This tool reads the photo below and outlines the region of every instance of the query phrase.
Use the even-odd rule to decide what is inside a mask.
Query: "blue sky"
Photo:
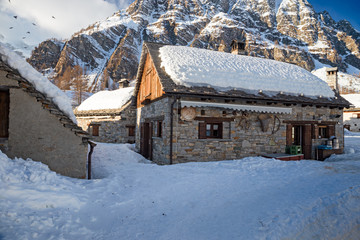
[[[323,11],[324,10],[328,11],[335,21],[338,21],[344,19],[348,20],[356,29],[360,31],[360,0],[308,0],[309,3],[312,4],[316,11],[317,12]]]

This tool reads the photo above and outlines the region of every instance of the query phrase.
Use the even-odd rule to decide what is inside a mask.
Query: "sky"
[[[344,19],[348,20],[356,29],[360,31],[360,0],[308,0],[309,3],[312,4],[317,13],[325,10],[328,11],[334,20],[337,21]]]
[[[32,49],[42,41],[50,38],[67,39],[73,34],[95,22],[105,19],[120,9],[124,9],[134,0],[0,0],[0,42],[10,43],[18,49],[22,49],[25,55],[30,55]],[[349,20],[356,29],[360,30],[360,14],[358,14],[360,5],[360,0],[342,0],[340,5],[339,0],[308,0],[314,7],[317,12],[327,10],[336,21],[343,19]]]
[[[28,49],[27,54],[30,54],[30,50],[42,41],[51,38],[65,39],[70,38],[72,34],[98,21],[103,20],[112,15],[120,9],[126,8],[132,0],[42,0],[0,0],[0,42],[10,43],[17,49],[21,49],[26,52],[24,49]]]

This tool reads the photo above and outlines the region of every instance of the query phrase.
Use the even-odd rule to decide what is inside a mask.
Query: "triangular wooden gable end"
[[[144,64],[144,68],[142,73],[140,85],[139,90],[137,94],[137,106],[138,108],[143,106],[152,101],[161,97],[164,93],[162,85],[160,81],[159,76],[154,65],[154,63],[150,55],[151,54],[147,54],[145,63]]]

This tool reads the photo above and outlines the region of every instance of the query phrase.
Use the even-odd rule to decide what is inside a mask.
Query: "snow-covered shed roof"
[[[355,108],[359,108],[360,110],[360,94],[343,94],[342,97],[344,98],[352,104]]]
[[[133,94],[134,88],[135,87],[129,87],[125,88],[122,88],[117,90],[109,91],[101,91],[96,93],[87,99],[77,107],[77,111],[91,111],[108,110],[112,110],[121,109],[124,105],[130,101]]]
[[[349,103],[340,97],[335,95],[328,85],[320,79],[304,69],[295,65],[262,58],[246,56],[235,55],[227,53],[195,48],[180,46],[173,46],[156,43],[144,42],[137,76],[137,80],[134,95],[136,95],[139,89],[141,78],[145,63],[146,56],[150,55],[160,80],[163,90],[166,94],[185,95],[220,96],[226,98],[238,98],[254,100],[260,100],[293,103],[319,104],[329,106],[348,107]]]
[[[20,76],[30,83],[35,89],[45,95],[49,99],[67,116],[75,123],[77,122],[74,114],[72,108],[70,101],[66,95],[58,87],[53,84],[46,78],[40,73],[33,68],[33,67],[17,54],[9,49],[4,45],[0,42],[0,57],[2,61],[12,69],[16,70]]]

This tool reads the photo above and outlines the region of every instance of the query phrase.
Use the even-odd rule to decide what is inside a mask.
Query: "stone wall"
[[[355,112],[347,111],[349,112],[344,112],[344,124],[349,125],[350,129],[350,131],[359,132],[360,132],[360,118],[357,118],[357,115],[360,114],[360,111],[353,111]]]
[[[135,143],[135,136],[129,136],[129,126],[135,126],[136,112],[136,107],[129,105],[118,114],[113,116],[109,115],[105,116],[91,116],[89,112],[89,116],[80,116],[76,114],[77,121],[79,126],[85,131],[92,135],[91,129],[89,128],[90,124],[99,124],[99,136],[91,136],[92,140],[99,142],[114,143]]]
[[[170,161],[170,107],[173,100],[170,98],[164,98],[154,102],[137,109],[136,130],[136,149],[140,152],[140,124],[146,121],[155,123],[156,119],[162,119],[162,137],[152,137],[153,155],[153,160],[158,163],[163,164],[168,164]]]
[[[21,89],[17,88],[10,88],[9,136],[7,140],[7,144],[0,149],[12,158],[17,157],[25,159],[30,158],[35,161],[39,161],[48,165],[50,169],[64,175],[79,178],[86,178],[87,153],[88,149],[87,143],[84,143],[82,137],[76,136],[74,132],[69,128],[64,127],[56,116],[51,114],[48,110],[43,109],[42,104]],[[5,88],[17,85],[16,81],[9,82],[9,79],[0,76],[0,87]]]
[[[213,107],[196,107],[196,117],[221,118],[228,118],[233,120],[223,122],[223,139],[199,139],[199,123],[204,121],[196,120],[187,121],[181,120],[178,105],[176,104],[173,110],[174,119],[173,156],[173,162],[178,163],[192,161],[207,161],[231,159],[236,159],[251,156],[257,156],[265,154],[278,153],[284,153],[286,145],[286,125],[283,121],[336,121],[340,123],[335,125],[335,132],[336,136],[339,140],[340,147],[344,147],[342,117],[342,110],[337,108],[333,109],[324,107],[293,105],[288,107],[292,109],[292,114],[266,114],[270,117],[267,132],[262,130],[259,116],[263,113],[253,112],[245,112]],[[169,163],[169,144],[168,140],[170,132],[170,115],[166,110],[170,109],[170,105],[171,99],[166,98],[138,109],[137,126],[147,118],[155,117],[160,115],[164,115],[164,134],[162,139],[157,139],[153,138],[153,158],[154,162]],[[324,143],[326,139],[317,139],[313,143],[313,147]],[[137,130],[137,149],[140,149],[140,134]],[[273,104],[269,107],[287,107],[281,104]],[[247,104],[239,101],[233,103],[240,104]],[[341,115],[341,118],[335,118],[336,115]]]

